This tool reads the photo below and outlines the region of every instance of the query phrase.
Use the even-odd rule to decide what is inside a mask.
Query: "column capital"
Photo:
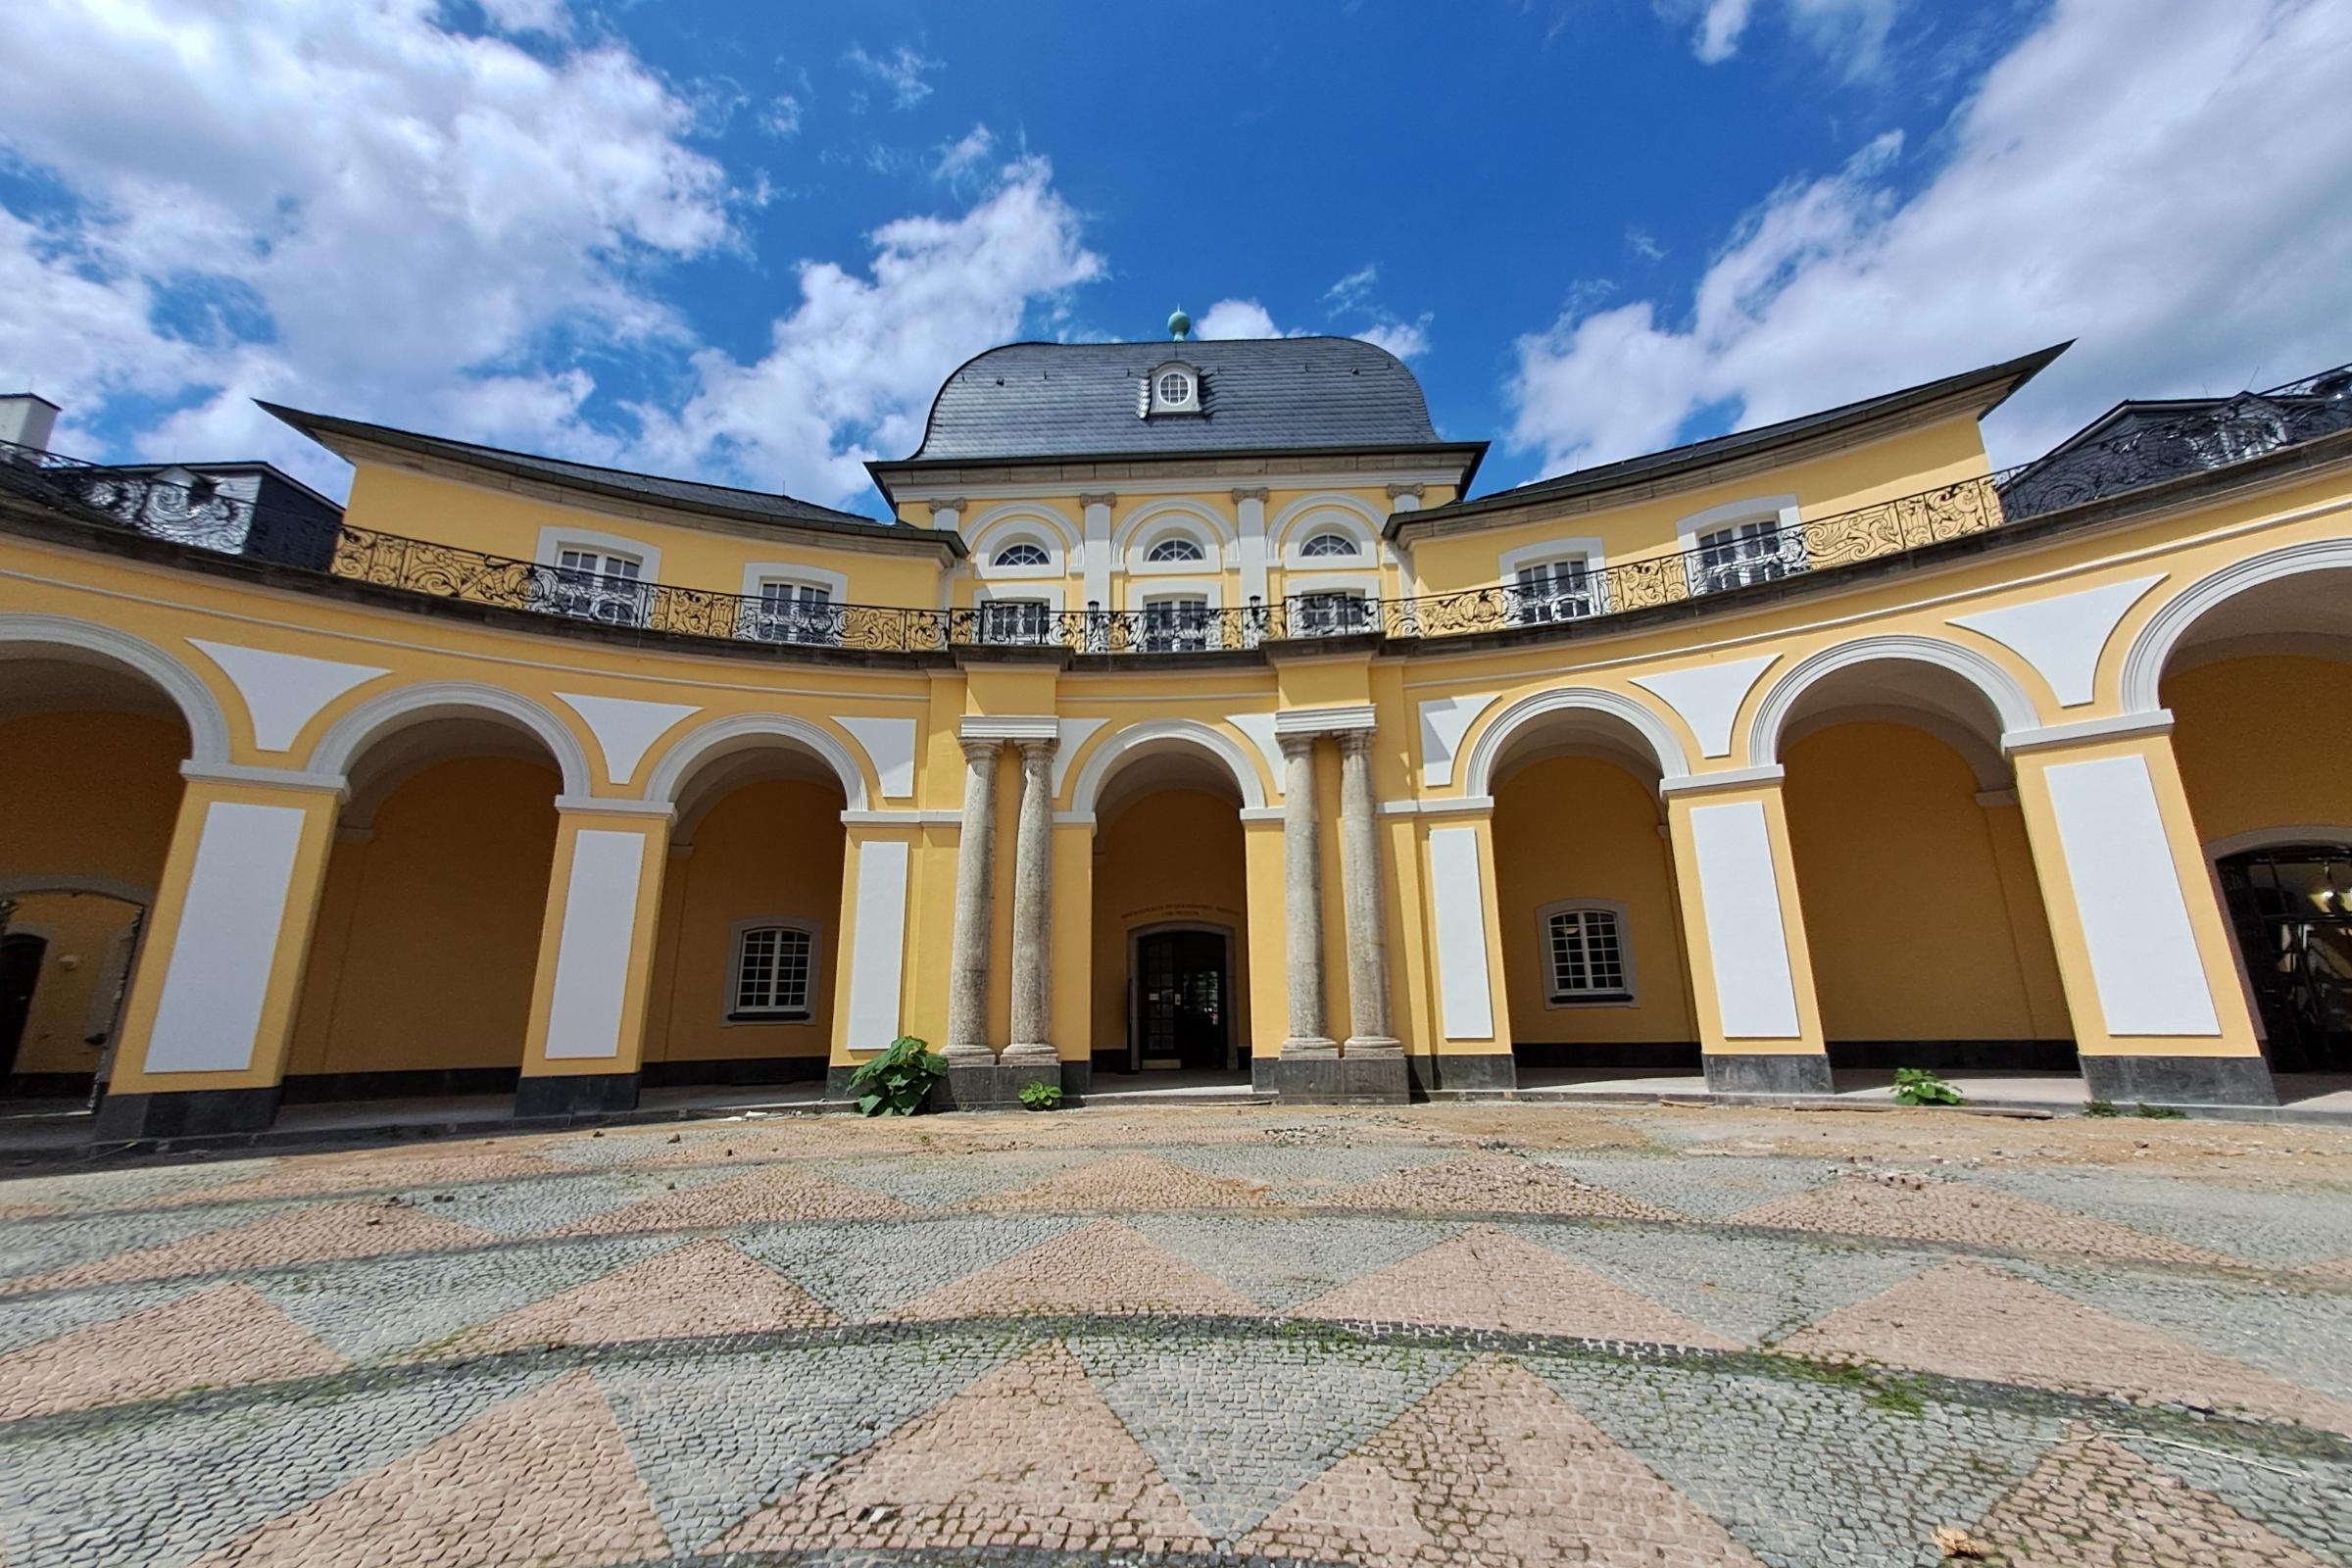
[[[1408,498],[1418,500],[1424,497],[1426,487],[1417,481],[1406,483],[1392,483],[1386,486],[1386,494],[1393,501]]]
[[[1238,503],[1253,501],[1262,503],[1268,499],[1269,487],[1263,486],[1248,487],[1234,487],[1230,492],[1232,501]]]
[[[1001,738],[967,736],[958,737],[958,744],[968,763],[983,765],[993,762],[1000,749],[1004,743]]]
[[[1298,731],[1276,735],[1277,743],[1283,756],[1288,760],[1310,755],[1320,732],[1312,731]]]
[[[1017,738],[1013,743],[1017,748],[1025,762],[1032,762],[1052,760],[1058,747],[1058,736]]]
[[[1080,492],[1078,499],[1082,508],[1090,508],[1100,506],[1107,508],[1115,506],[1117,497],[1115,492],[1107,491]]]
[[[928,504],[930,512],[935,518],[940,513],[951,513],[959,516],[968,507],[967,499],[960,497],[934,499]]]
[[[1369,756],[1375,736],[1374,730],[1367,728],[1338,730],[1335,735],[1343,757]]]

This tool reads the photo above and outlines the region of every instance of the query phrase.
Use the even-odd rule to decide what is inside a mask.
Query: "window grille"
[[[1161,540],[1151,547],[1145,558],[1148,563],[1188,562],[1199,562],[1205,559],[1201,546],[1193,539],[1179,536]]]
[[[733,1013],[805,1018],[809,1015],[809,986],[813,944],[810,932],[794,926],[771,925],[748,928],[739,935]]]
[[[1629,996],[1627,987],[1619,916],[1607,908],[1572,908],[1551,913],[1546,922],[1549,994],[1554,1003]]]
[[[564,548],[559,553],[550,596],[553,608],[561,612],[616,624],[635,625],[644,621],[647,602],[646,585],[639,580],[643,564],[636,558],[589,549]]]
[[[1511,593],[1511,618],[1518,624],[1533,624],[1565,621],[1593,613],[1596,607],[1595,582],[1585,560],[1580,556],[1519,567]]]

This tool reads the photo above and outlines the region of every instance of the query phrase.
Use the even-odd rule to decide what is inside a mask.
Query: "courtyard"
[[[1456,1104],[1355,1111],[1234,1105],[860,1121],[792,1114],[173,1163],[16,1167],[0,1191],[0,1563],[49,1565],[1229,1562],[1544,1564],[2319,1564],[2352,1557],[2352,1133],[2307,1126],[1904,1111]]]

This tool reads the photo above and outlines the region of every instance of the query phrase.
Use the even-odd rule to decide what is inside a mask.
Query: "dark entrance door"
[[[13,1073],[47,944],[43,938],[20,932],[0,939],[0,1078]]]
[[[1182,930],[1151,933],[1137,938],[1139,1065],[1175,1061],[1188,1070],[1223,1070],[1228,1066],[1231,994],[1227,939],[1221,932]]]
[[[2218,871],[2265,1031],[2271,1068],[2279,1072],[2340,1072],[2352,1069],[2352,845],[2307,844],[2257,850],[2220,859]]]

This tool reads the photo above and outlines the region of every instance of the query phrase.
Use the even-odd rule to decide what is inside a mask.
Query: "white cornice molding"
[[[1494,808],[1494,798],[1484,794],[1437,799],[1403,800],[1380,803],[1378,814],[1394,816],[1438,816],[1491,814]]]
[[[607,814],[670,819],[674,817],[674,808],[665,801],[625,798],[606,798],[568,794],[556,797],[555,805],[561,814]]]
[[[1335,734],[1353,731],[1371,731],[1377,728],[1375,708],[1368,704],[1279,710],[1274,716],[1274,733],[1278,736]]]
[[[843,810],[839,819],[848,826],[897,826],[960,827],[960,812],[956,810],[910,808],[862,808]]]
[[[1779,785],[1785,777],[1785,767],[1776,763],[1734,769],[1726,769],[1662,779],[1657,787],[1660,797]]]
[[[1059,719],[1054,715],[964,715],[959,721],[958,735],[961,740],[1017,742],[1022,741],[1057,741],[1059,737]]]
[[[181,762],[179,770],[184,778],[194,781],[332,793],[340,798],[348,793],[348,780],[343,774],[220,761],[198,761],[193,760]]]
[[[967,483],[956,479],[928,484],[907,480],[892,480],[891,495],[902,504],[927,504],[935,498],[960,497],[971,500],[1004,500],[1110,492],[1126,498],[1171,495],[1201,497],[1230,496],[1235,489],[1262,487],[1285,490],[1370,488],[1396,482],[1452,489],[1462,480],[1459,468],[1337,470],[1321,469],[1294,472],[1254,466],[1237,475],[1235,469],[1204,470],[1189,476],[1139,477],[1123,472],[1094,472],[1089,465],[1066,471],[1045,472],[1018,482]],[[1100,466],[1114,470],[1128,468],[1127,463]]]
[[[2055,725],[2006,731],[2001,738],[2001,751],[2006,755],[2100,741],[2167,734],[2174,728],[2174,716],[2168,709],[2127,713]]]

